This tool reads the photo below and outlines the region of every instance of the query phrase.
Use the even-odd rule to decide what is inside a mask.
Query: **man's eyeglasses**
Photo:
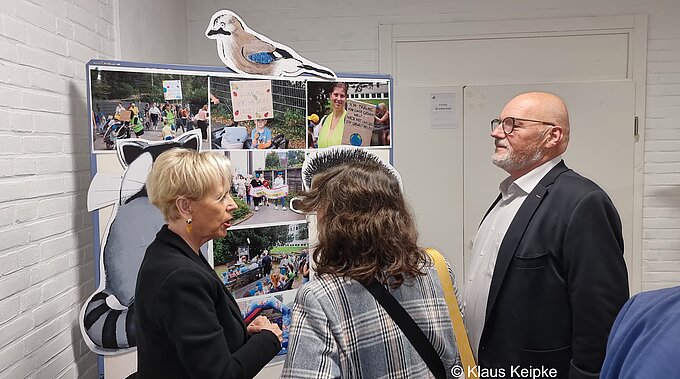
[[[507,117],[502,120],[498,118],[491,120],[491,131],[495,130],[499,125],[502,125],[502,128],[505,134],[511,134],[515,127],[520,127],[523,125],[517,125],[517,121],[521,121],[530,122],[540,123],[545,125],[556,126],[556,124],[544,121],[527,119],[514,117]]]

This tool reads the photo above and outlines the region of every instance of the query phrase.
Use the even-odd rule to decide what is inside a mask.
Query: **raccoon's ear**
[[[117,149],[119,161],[124,168],[127,168],[131,162],[133,162],[138,156],[142,154],[144,150],[149,144],[142,140],[136,139],[124,139],[118,141],[118,149]]]
[[[180,135],[176,140],[182,148],[191,149],[195,150],[200,151],[201,145],[201,130],[193,130]]]

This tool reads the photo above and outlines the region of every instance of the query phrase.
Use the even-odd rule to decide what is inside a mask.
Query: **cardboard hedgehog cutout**
[[[304,160],[302,171],[302,179],[305,190],[311,189],[314,175],[321,173],[330,168],[339,164],[358,162],[367,162],[376,164],[381,166],[392,174],[398,181],[400,187],[403,192],[403,186],[401,177],[394,167],[389,163],[370,151],[356,147],[340,145],[314,151]]]
[[[223,63],[231,70],[244,75],[293,77],[305,74],[328,79],[336,79],[336,74],[328,68],[309,61],[287,46],[271,40],[249,28],[238,15],[228,10],[222,10],[215,13],[212,17],[205,33],[208,38],[216,40],[218,54]]]
[[[81,310],[80,321],[81,332],[88,346],[93,352],[104,355],[120,354],[136,347],[134,308],[134,297],[137,274],[146,250],[164,223],[163,217],[158,209],[150,203],[146,192],[145,181],[154,161],[161,153],[172,148],[179,147],[200,150],[201,138],[200,129],[183,134],[175,140],[156,142],[139,139],[124,139],[117,142],[118,159],[124,170],[122,177],[98,173],[94,177],[88,192],[88,210],[92,211],[114,204],[113,213],[104,233],[99,254],[99,287],[88,299]]]
[[[314,176],[323,172],[337,165],[349,163],[367,163],[377,165],[394,176],[397,180],[402,191],[403,191],[403,185],[401,177],[397,170],[387,161],[383,159],[379,156],[368,150],[356,147],[340,145],[322,149],[319,149],[309,153],[303,164],[301,176],[303,187],[307,192],[312,188]],[[294,212],[302,214],[303,212],[296,208],[296,203],[299,198],[295,197],[290,201],[290,209]]]

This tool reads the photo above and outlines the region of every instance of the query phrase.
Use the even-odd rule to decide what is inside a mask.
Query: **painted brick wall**
[[[121,60],[140,62],[183,64],[187,63],[188,58],[187,51],[187,17],[186,12],[187,0],[117,0],[120,12],[120,22],[119,35],[115,36],[120,40],[121,48],[120,54]]]
[[[643,254],[642,271],[643,289],[663,288],[680,284],[680,120],[677,115],[680,110],[680,23],[680,4],[676,1],[667,1],[655,8],[649,19],[648,61],[645,146],[643,213]]]
[[[98,374],[96,359],[83,342],[79,328],[78,317],[81,305],[94,288],[93,244],[91,215],[86,211],[86,196],[90,172],[86,101],[85,62],[93,58],[113,58],[115,54],[113,23],[114,7],[112,0],[14,0],[3,2],[0,8],[0,378],[96,378]]]
[[[676,0],[603,0],[595,2],[587,0],[562,1],[556,0],[460,0],[456,1],[434,0],[376,0],[372,1],[354,0],[333,1],[295,0],[281,2],[267,1],[233,0],[227,4],[219,0],[187,0],[189,40],[189,64],[221,65],[216,53],[214,41],[205,38],[204,33],[211,15],[219,9],[228,8],[240,15],[251,28],[295,49],[304,56],[339,72],[378,73],[378,24],[393,24],[522,19],[530,23],[532,18],[548,18],[648,14],[647,111],[645,137],[642,275],[642,290],[680,285],[680,117],[680,3]]]

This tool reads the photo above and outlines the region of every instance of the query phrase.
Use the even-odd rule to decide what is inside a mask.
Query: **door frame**
[[[620,16],[552,18],[521,20],[474,21],[424,24],[389,24],[379,25],[378,48],[378,56],[379,72],[394,75],[396,71],[396,47],[398,43],[409,42],[475,40],[523,37],[564,36],[615,34],[628,34],[628,62],[627,77],[635,82],[635,103],[636,129],[632,132],[635,136],[633,178],[633,234],[631,243],[630,282],[631,293],[638,293],[642,287],[642,227],[644,160],[644,135],[646,115],[645,111],[646,99],[647,28],[648,20],[646,15],[618,15]],[[462,86],[474,83],[441,83],[453,86],[458,85]],[[393,77],[396,86],[399,78]]]

